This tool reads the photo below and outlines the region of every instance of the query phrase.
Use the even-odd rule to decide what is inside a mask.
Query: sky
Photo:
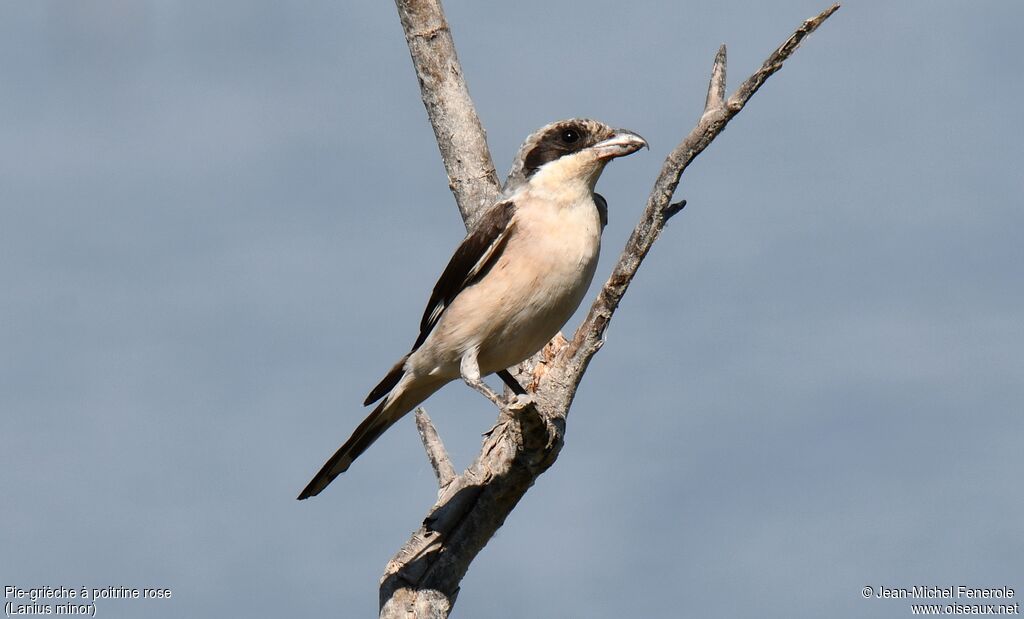
[[[393,428],[320,496],[300,503],[293,498],[364,416],[361,399],[411,344],[428,294],[463,231],[424,111],[394,6],[387,2],[36,0],[0,3],[0,496],[0,583],[5,587],[169,588],[169,600],[96,600],[97,617],[365,617],[377,614],[377,578],[435,499],[436,484],[410,417]],[[1024,210],[1021,23],[1024,3],[852,0],[812,35],[687,171],[676,194],[689,204],[669,225],[634,280],[583,383],[569,418],[565,448],[472,565],[452,617],[894,617],[910,615],[913,600],[864,598],[864,587],[1013,587],[1024,598],[1024,448]],[[446,8],[465,73],[501,175],[528,133],[553,120],[581,115],[639,132],[652,148],[610,164],[597,187],[611,205],[595,294],[635,224],[664,157],[700,117],[712,59],[720,43],[728,44],[730,91],[802,22],[828,6],[821,2],[486,2],[448,1]],[[453,383],[425,403],[458,467],[469,465],[496,414],[477,393]]]

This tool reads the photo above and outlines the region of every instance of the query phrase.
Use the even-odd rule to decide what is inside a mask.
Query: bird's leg
[[[480,372],[477,360],[477,349],[471,349],[463,355],[460,365],[460,373],[465,383],[486,397],[499,408],[503,408],[505,403],[500,396],[496,393],[481,379]]]
[[[510,390],[517,396],[527,395],[527,391],[511,374],[506,368],[505,370],[501,370],[496,373]]]
[[[527,391],[511,374],[507,369],[496,372],[509,389],[513,392],[515,396],[508,404],[510,411],[517,411],[525,408],[533,403],[533,398]]]

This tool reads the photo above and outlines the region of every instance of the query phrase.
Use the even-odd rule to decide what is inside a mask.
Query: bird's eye
[[[580,133],[575,129],[567,129],[562,132],[561,136],[562,140],[566,143],[573,143],[577,142],[580,138]]]

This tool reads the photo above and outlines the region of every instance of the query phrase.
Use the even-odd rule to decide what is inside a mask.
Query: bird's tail
[[[419,377],[403,376],[410,384],[402,385],[405,380],[399,381],[390,394],[366,417],[349,438],[323,466],[297,497],[299,501],[317,495],[339,475],[347,470],[352,462],[396,422],[446,383],[446,380],[429,377]]]

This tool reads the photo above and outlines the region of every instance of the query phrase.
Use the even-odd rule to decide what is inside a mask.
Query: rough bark
[[[420,87],[422,96],[449,179],[449,186],[454,195],[462,217],[469,229],[474,222],[475,215],[494,202],[500,190],[498,178],[486,140],[486,135],[469,94],[457,56],[452,35],[439,0],[395,0]]]
[[[486,434],[480,454],[464,472],[456,476],[439,437],[424,412],[417,411],[417,422],[426,450],[439,481],[438,498],[419,527],[388,564],[380,585],[381,618],[447,617],[458,595],[460,582],[472,562],[537,478],[554,463],[562,446],[568,412],[588,364],[601,347],[608,324],[639,267],[667,222],[686,202],[670,203],[685,167],[706,148],[768,78],[779,69],[804,38],[839,8],[838,4],[805,22],[726,100],[726,51],[723,45],[715,56],[704,111],[694,128],[666,158],[643,212],[615,267],[571,341],[557,335],[535,358],[513,371],[520,383],[529,386],[530,400],[515,399],[500,411],[496,425]],[[473,213],[498,195],[497,180],[480,124],[468,95],[439,0],[396,0],[427,108],[460,210],[470,226]]]

